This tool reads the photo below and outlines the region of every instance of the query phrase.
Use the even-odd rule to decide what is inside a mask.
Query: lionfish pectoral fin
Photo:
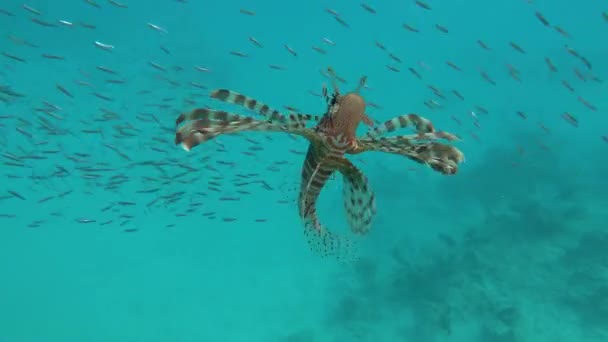
[[[204,108],[199,108],[188,112],[182,113],[176,120],[176,127],[175,144],[180,144],[184,149],[188,151],[192,148],[204,142],[211,140],[219,135],[227,133],[242,123],[243,117],[223,111],[217,111]]]
[[[418,134],[422,134],[435,132],[434,126],[430,120],[416,114],[408,114],[404,115],[398,116],[386,121],[382,124],[366,133],[366,137],[371,138],[376,138],[384,134],[396,131],[400,129],[413,126]]]
[[[435,140],[441,140],[454,141],[459,139],[456,135],[446,132],[436,131],[432,123],[427,119],[416,114],[408,114],[393,118],[385,122],[381,125],[367,132],[365,136],[357,139],[357,148],[351,153],[359,153],[367,151],[376,151],[396,154],[404,156],[419,163],[426,164],[435,170],[444,174],[456,174],[459,164],[464,161],[464,155],[460,150],[453,146],[441,143],[435,142]],[[412,135],[405,135],[389,137],[380,137],[383,135],[409,126],[413,126],[418,134]]]
[[[369,184],[368,180],[364,173],[349,161],[345,158],[338,169],[343,177],[343,188],[344,206],[348,223],[352,232],[356,234],[365,235],[371,228],[372,219],[376,212],[375,195]]]
[[[280,132],[292,134],[304,137],[310,141],[315,141],[318,137],[316,133],[311,129],[305,128],[298,124],[281,124],[257,120],[222,111],[200,108],[180,115],[176,121],[177,131],[176,129],[175,144],[181,144],[184,149],[188,151],[199,144],[203,143],[223,134],[233,134],[247,131],[270,132]]]
[[[447,175],[455,174],[458,170],[459,165],[465,160],[464,154],[457,148],[451,145],[436,142],[418,143],[412,142],[419,139],[409,139],[403,136],[377,139],[361,139],[357,141],[358,153],[369,151],[373,151],[389,153],[404,156],[419,163],[428,165],[434,170]]]
[[[245,107],[254,113],[261,116],[270,121],[284,124],[295,125],[299,124],[304,128],[309,121],[317,122],[320,120],[320,117],[315,115],[300,113],[291,113],[286,115],[255,99],[250,97],[228,89],[218,89],[211,92],[210,97],[221,101]]]

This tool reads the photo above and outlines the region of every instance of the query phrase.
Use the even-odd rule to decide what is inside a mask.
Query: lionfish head
[[[331,116],[335,132],[344,134],[346,136],[351,137],[355,137],[358,126],[361,121],[363,121],[367,124],[369,124],[369,120],[365,114],[365,110],[366,106],[365,101],[362,96],[357,93],[352,92],[338,98],[332,111]]]

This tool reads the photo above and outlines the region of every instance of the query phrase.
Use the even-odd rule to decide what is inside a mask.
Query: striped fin
[[[212,92],[210,96],[221,101],[238,105],[245,107],[253,112],[262,116],[271,121],[287,124],[288,123],[298,123],[305,126],[308,121],[318,122],[322,117],[308,114],[291,113],[287,116],[272,108],[265,104],[245,95],[226,89],[217,89]]]
[[[381,140],[359,140],[357,153],[368,151],[375,151],[396,154],[404,156],[419,163],[425,164],[429,166],[433,169],[443,174],[451,175],[457,173],[459,165],[465,160],[464,154],[457,148],[453,146],[441,143],[433,142],[416,144],[409,140],[393,140],[385,139]]]
[[[458,141],[461,139],[456,135],[448,132],[442,131],[434,131],[436,132],[414,134],[408,135],[403,135],[387,137],[371,138],[361,138],[356,141],[363,146],[370,143],[384,144],[390,147],[395,144],[404,144],[425,141],[435,141],[439,140],[454,141]]]
[[[218,111],[205,108],[200,108],[180,115],[176,120],[176,127],[180,127],[176,130],[175,144],[181,144],[184,149],[188,151],[192,148],[202,143],[212,139],[221,134],[229,133],[230,131],[240,127],[254,123],[253,119],[243,117],[223,111]],[[185,122],[181,127],[178,126]]]
[[[176,127],[185,121],[200,120],[206,120],[213,121],[217,123],[228,123],[234,121],[238,121],[244,118],[239,115],[223,111],[213,110],[206,108],[199,108],[193,110],[189,112],[183,113],[176,118]]]
[[[316,209],[316,204],[321,191],[329,178],[336,170],[336,162],[337,158],[329,155],[325,149],[316,144],[310,144],[302,171],[301,185],[298,203],[299,213],[304,225],[304,231],[305,237],[312,251],[322,256],[332,256],[344,261],[349,261],[353,259],[356,254],[356,246],[353,241],[341,235],[333,233],[325,228],[319,221]]]
[[[375,196],[374,192],[370,189],[367,178],[358,168],[349,161],[345,159],[339,170],[343,177],[343,185],[344,205],[348,222],[352,232],[356,234],[364,235],[370,230],[372,219],[376,212]]]
[[[389,142],[393,142],[401,140],[418,141],[432,141],[436,140],[459,141],[460,139],[458,136],[449,132],[441,131],[434,131],[434,132],[414,134],[410,135],[403,135],[387,137],[382,137],[374,140],[380,140]]]
[[[406,114],[391,119],[387,121],[373,129],[367,132],[366,135],[369,138],[375,138],[381,135],[395,131],[404,128],[412,126],[415,127],[417,133],[431,133],[435,131],[432,123],[427,119],[416,114]]]
[[[196,109],[190,112],[181,114],[176,121],[176,126],[183,125],[177,128],[175,140],[175,144],[181,144],[184,149],[188,151],[198,145],[214,138],[222,134],[233,134],[246,131],[284,132],[305,137],[310,141],[316,141],[319,139],[317,134],[311,129],[304,128],[297,124],[281,124],[257,120],[226,112],[204,108],[200,109]]]
[[[308,149],[302,170],[301,181],[300,194],[298,203],[300,215],[303,218],[309,215],[309,212],[313,211],[320,193],[323,187],[335,170],[335,167],[330,163],[330,159],[325,148],[317,144],[311,144]]]

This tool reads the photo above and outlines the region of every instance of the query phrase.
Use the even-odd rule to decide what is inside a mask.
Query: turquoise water
[[[25,3],[5,0],[0,6],[0,144],[2,151],[0,206],[0,341],[340,341],[608,341],[608,264],[607,199],[608,146],[606,37],[608,4],[588,1],[428,1],[429,11],[411,1],[371,1],[375,15],[355,2],[122,1],[52,1],[32,0]],[[320,115],[327,109],[322,99],[308,92],[320,93],[327,80],[319,71],[330,65],[346,80],[345,91],[354,88],[361,75],[367,75],[368,115],[379,122],[413,111],[431,120],[437,129],[458,134],[463,140],[454,143],[467,157],[455,176],[445,176],[400,156],[370,152],[349,158],[365,172],[376,195],[377,211],[371,232],[358,239],[360,258],[347,265],[309,251],[295,204],[306,141],[279,134],[253,133],[221,137],[186,152],[174,144],[176,117],[182,112],[205,106],[247,114],[246,110],[207,98],[212,89],[227,88],[250,95],[286,112],[284,105]],[[318,206],[319,217],[329,230],[349,234],[342,207],[342,183],[338,177],[324,188]],[[342,26],[327,9],[334,9],[349,27]],[[566,111],[576,118],[577,126],[561,117]],[[550,23],[546,27],[534,14],[538,11]],[[418,33],[403,29],[403,23],[419,29]],[[550,58],[557,71],[551,71],[544,58]],[[511,75],[507,64],[519,71]],[[483,71],[496,85],[483,79]],[[491,50],[479,47],[481,39]]]

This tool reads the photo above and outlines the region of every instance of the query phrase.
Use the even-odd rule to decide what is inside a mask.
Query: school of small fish
[[[127,61],[117,61],[93,67],[80,67],[72,51],[47,51],[45,41],[27,40],[25,30],[3,32],[0,50],[0,116],[3,182],[0,195],[0,222],[10,223],[23,218],[22,213],[8,211],[3,203],[17,201],[42,213],[51,203],[63,201],[68,204],[76,194],[94,196],[94,188],[109,195],[96,216],[82,217],[64,208],[53,210],[47,218],[32,218],[26,227],[34,228],[55,224],[62,219],[88,225],[117,226],[127,234],[140,231],[134,207],[146,210],[169,208],[175,220],[165,225],[169,228],[178,226],[180,217],[200,215],[217,224],[241,221],[239,216],[229,216],[207,207],[209,201],[236,202],[260,189],[274,193],[277,187],[266,174],[239,169],[239,161],[230,160],[229,148],[217,139],[213,148],[227,158],[212,159],[208,154],[199,159],[194,153],[185,157],[173,150],[174,124],[171,115],[179,115],[176,142],[188,149],[222,134],[256,131],[268,142],[275,138],[271,132],[281,132],[292,138],[303,137],[310,143],[307,151],[288,149],[290,153],[305,157],[297,205],[311,247],[325,255],[341,255],[351,242],[323,228],[316,215],[317,196],[332,173],[343,175],[344,201],[348,223],[354,233],[363,234],[368,232],[375,209],[374,195],[368,185],[366,176],[343,156],[368,151],[379,151],[401,155],[445,174],[454,174],[465,156],[458,149],[434,140],[457,141],[456,135],[435,130],[430,121],[416,114],[403,115],[381,124],[366,115],[365,107],[382,110],[381,105],[364,99],[360,92],[371,89],[363,77],[353,92],[341,95],[338,85],[348,81],[326,65],[318,65],[320,77],[331,81],[333,93],[309,91],[311,95],[326,99],[327,113],[305,114],[293,106],[283,105],[290,114],[283,114],[247,96],[223,88],[210,93],[212,99],[243,106],[264,118],[259,120],[209,108],[201,108],[184,112],[184,108],[200,107],[200,98],[209,98],[206,84],[194,80],[185,82],[177,76],[187,74],[208,75],[214,73],[213,65],[166,65],[153,58],[148,58],[146,67],[157,74],[155,79],[131,96],[118,98],[107,87],[127,87],[130,81],[125,70],[119,70]],[[0,26],[17,23],[26,28],[30,25],[46,30],[49,40],[60,30],[78,30],[79,38],[71,42],[84,51],[112,56],[121,46],[96,35],[98,28],[111,25],[112,11],[132,11],[129,1],[79,0],[88,10],[99,11],[97,24],[48,14],[33,3],[0,3]],[[534,1],[527,1],[539,28],[549,30],[563,39],[562,53],[573,59],[570,70],[556,64],[552,55],[538,61],[538,66],[555,77],[555,82],[565,89],[591,114],[603,110],[586,95],[577,91],[577,83],[602,84],[585,52],[577,49],[575,40],[566,27],[556,24],[535,8]],[[382,68],[387,73],[404,73],[431,91],[432,98],[421,99],[429,111],[441,111],[449,101],[466,102],[463,89],[444,90],[440,85],[424,84],[425,73],[434,68],[423,61],[411,61],[393,52],[381,41],[372,41],[368,46],[386,53],[388,61]],[[53,77],[54,93],[39,95],[14,81],[28,66],[37,63],[48,63],[49,74],[40,77]],[[468,136],[480,142],[480,116],[491,115],[487,105],[470,103]],[[501,87],[487,70],[468,70],[447,57],[444,64],[454,73],[474,73],[486,87]],[[332,8],[318,8],[338,30],[348,30],[366,23],[352,22]],[[312,53],[327,56],[341,44],[329,35],[316,38],[319,44],[310,46]],[[142,19],[141,28],[170,39],[173,31],[159,20]],[[442,5],[436,1],[407,0],[431,21],[434,9]],[[254,158],[264,151],[266,142],[247,137],[249,148],[237,157]],[[581,114],[566,111],[553,116],[574,128],[579,128]],[[244,64],[250,58],[250,52],[244,48],[227,50],[224,55]],[[503,43],[522,57],[528,55],[533,47],[520,45],[515,37]],[[292,58],[305,58],[306,52],[289,42],[284,42],[280,48]],[[515,65],[505,62],[505,72],[515,82],[525,82],[525,77]],[[256,49],[267,49],[268,42],[244,31],[243,38]],[[403,21],[395,29],[422,36],[425,29]],[[406,126],[414,126],[417,134],[392,137],[380,136]],[[59,73],[67,64],[79,71],[79,79],[63,79]],[[431,27],[445,37],[453,35],[453,26],[435,22]],[[490,53],[494,46],[481,39],[472,39],[479,53]],[[359,3],[360,10],[371,16],[383,15],[373,4]],[[189,94],[184,101],[161,92],[167,88],[183,90]],[[277,173],[290,162],[285,158],[267,166],[266,171]],[[253,8],[240,8],[240,14],[254,21],[259,14]],[[371,128],[365,136],[357,137],[354,132],[361,121]],[[277,72],[288,72],[288,66],[269,62],[268,68]],[[97,108],[74,119],[73,110],[81,110],[85,105]],[[552,134],[547,123],[539,121],[535,124],[543,134]],[[588,20],[602,21],[608,26],[608,10]],[[158,52],[170,57],[173,53],[167,45],[160,43]],[[527,121],[532,115],[517,109],[512,115]],[[465,126],[461,117],[451,113],[450,118],[459,126]],[[84,149],[85,143],[97,143],[101,151]],[[174,0],[176,6],[189,6],[188,0]],[[257,217],[252,221],[263,224],[271,217]],[[608,131],[597,139],[608,144]],[[143,175],[136,177],[129,175],[132,170],[141,170]],[[205,185],[201,184],[200,172],[206,173]],[[546,150],[551,147],[539,141],[538,146]],[[121,161],[107,162],[109,154]],[[228,177],[227,169],[238,171]],[[290,204],[284,198],[276,204]]]

